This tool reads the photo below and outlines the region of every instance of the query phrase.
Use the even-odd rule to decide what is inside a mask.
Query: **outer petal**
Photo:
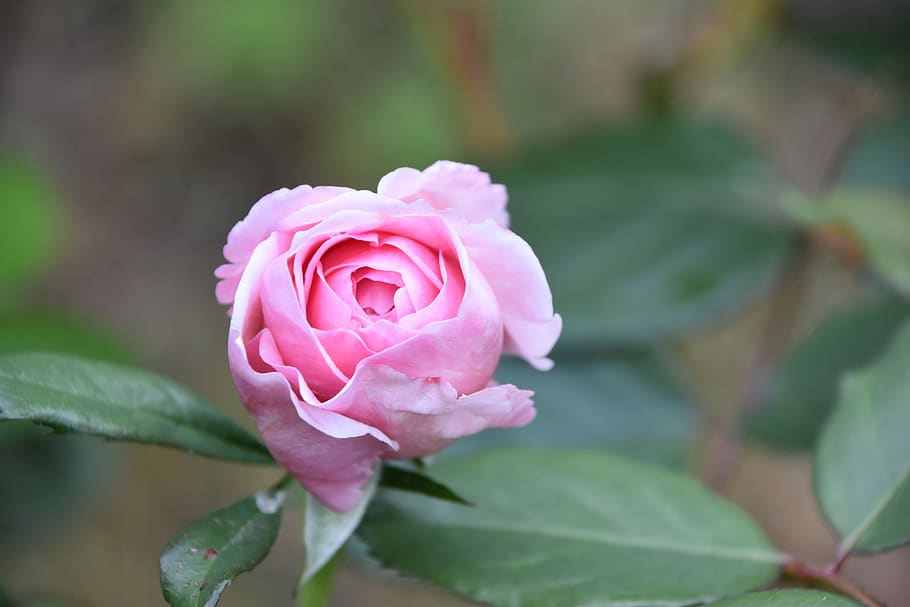
[[[503,352],[521,356],[537,369],[546,370],[552,367],[552,361],[546,357],[556,343],[562,328],[562,322],[559,315],[554,314],[551,292],[541,265],[528,244],[514,233],[489,222],[462,225],[460,231],[469,256],[490,284],[501,308],[505,333]]]
[[[507,194],[504,186],[492,183],[489,174],[479,170],[476,166],[448,161],[438,161],[422,172],[409,168],[400,168],[384,176],[378,184],[377,192],[381,195],[409,202],[423,199],[436,208],[442,210],[452,208],[469,221],[476,222],[491,219],[503,227],[508,227],[509,219],[506,209]]]
[[[309,424],[298,415],[297,406],[302,406],[285,378],[277,372],[257,373],[250,368],[242,344],[234,338],[229,349],[232,370],[241,398],[253,418],[266,445],[276,460],[294,476],[303,486],[323,503],[335,511],[349,511],[360,501],[363,486],[373,473],[376,462],[389,447],[369,434],[347,438],[336,438]]]
[[[299,375],[299,371],[283,365],[272,338],[256,340],[260,333],[262,318],[259,290],[264,269],[282,253],[277,235],[273,235],[255,249],[238,287],[228,346],[230,367],[242,401],[252,416],[267,446],[274,457],[323,503],[339,512],[354,508],[360,497],[362,486],[373,472],[374,463],[387,451],[396,449],[397,445],[378,429],[316,405],[317,401]],[[257,352],[248,351],[248,346],[258,344],[261,349]],[[297,380],[296,386],[288,379],[295,376]]]
[[[278,225],[283,218],[301,208],[328,200],[351,190],[347,188],[331,187],[321,187],[313,188],[307,185],[301,185],[291,190],[283,188],[267,195],[254,204],[246,217],[235,225],[229,234],[222,253],[229,263],[221,265],[216,269],[215,274],[220,280],[216,287],[216,296],[220,304],[231,304],[243,271],[255,248],[277,229]]]
[[[358,417],[367,423],[382,427],[400,446],[399,450],[385,454],[385,458],[408,459],[439,451],[455,439],[493,427],[513,427],[527,425],[536,415],[531,398],[533,392],[519,389],[511,384],[485,388],[471,394],[460,396],[451,384],[438,378],[416,378],[371,360],[359,368],[349,386],[333,399],[332,405],[349,410],[356,410]]]

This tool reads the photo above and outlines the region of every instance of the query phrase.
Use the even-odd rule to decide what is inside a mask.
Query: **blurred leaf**
[[[787,449],[809,449],[815,444],[817,436],[836,399],[839,380],[845,372],[867,365],[884,350],[888,339],[910,314],[910,304],[895,297],[882,297],[835,313],[827,319],[805,340],[788,353],[777,370],[767,398],[755,416],[747,422],[746,431],[750,437],[776,447]]]
[[[212,457],[254,463],[271,463],[271,457],[262,445],[217,409],[175,383],[146,371],[59,354],[29,353],[0,355],[0,420],[21,419],[49,426],[59,431],[70,431],[101,436],[105,438],[171,446]]]
[[[910,155],[910,114],[903,114],[893,119],[873,125],[860,134],[845,158],[839,183],[843,185],[858,188],[900,190],[910,193],[910,171],[907,166]]]
[[[793,39],[840,63],[866,72],[881,73],[885,71],[904,70],[910,65],[910,45],[906,36],[907,29],[910,24],[910,11],[905,0],[879,0],[875,2],[844,2],[832,3],[825,0],[788,0],[784,7],[783,32]]]
[[[863,252],[880,275],[898,290],[910,296],[910,199],[884,191],[837,189],[830,192],[817,202],[793,194],[783,199],[785,208],[795,218],[806,225],[815,226],[831,225],[847,229],[851,235],[858,240]]]
[[[15,607],[15,604],[10,596],[6,594],[2,587],[0,587],[0,607]]]
[[[495,375],[497,381],[535,391],[536,419],[521,429],[491,429],[458,440],[444,452],[444,456],[461,455],[493,446],[519,445],[527,446],[604,448],[667,464],[683,464],[693,445],[698,425],[697,414],[689,399],[671,373],[653,355],[642,354],[600,358],[557,360],[554,369],[543,373],[514,358],[503,358]]]
[[[299,587],[303,587],[325,567],[353,533],[359,524],[369,503],[375,494],[379,475],[375,473],[364,487],[362,499],[354,509],[345,513],[337,513],[326,507],[310,494],[306,493],[306,500],[303,539],[306,553],[304,568],[299,581]]]
[[[334,129],[335,137],[329,143],[334,159],[347,173],[364,179],[364,185],[373,189],[383,174],[398,166],[413,166],[421,169],[441,158],[451,157],[456,151],[459,134],[454,124],[452,112],[446,107],[445,98],[431,79],[421,69],[384,78],[368,93],[350,97],[342,107]]]
[[[251,570],[265,558],[276,539],[280,524],[282,507],[285,495],[282,490],[261,492],[195,521],[181,531],[166,547],[160,558],[160,582],[166,600],[174,607],[214,607],[225,589],[238,574]]]
[[[71,318],[51,314],[27,312],[25,313],[12,313],[0,316],[0,354],[14,352],[37,351],[51,351],[77,355],[99,360],[114,362],[122,362],[131,358],[126,349],[116,338],[100,329]]]
[[[746,594],[742,596],[710,604],[714,607],[860,607],[857,603],[838,595],[812,590],[794,589],[788,589]]]
[[[910,443],[907,436],[910,425],[910,373],[907,368],[910,357],[910,323],[906,323],[897,334],[886,352],[871,367],[848,374],[842,384],[837,405],[822,433],[816,453],[815,489],[824,512],[842,538],[839,552],[875,552],[910,542]]]
[[[243,0],[222,0],[215,9],[206,0],[182,0],[170,3],[155,33],[157,45],[167,54],[177,49],[179,60],[170,63],[187,73],[192,84],[198,86],[221,103],[252,100],[257,102],[294,99],[304,88],[307,75],[321,60],[331,27],[328,19],[331,3],[290,0],[263,0],[254,4]]]
[[[56,220],[56,201],[46,176],[39,167],[17,156],[0,154],[0,242],[3,248],[0,257],[0,304],[6,304],[10,290],[38,272],[50,258],[54,248]]]
[[[564,146],[552,146],[493,175],[509,189],[513,229],[530,243],[541,260],[553,290],[556,308],[566,320],[562,343],[601,344],[604,340],[637,343],[680,334],[713,323],[741,307],[772,284],[788,253],[788,234],[764,221],[767,202],[776,192],[769,167],[735,134],[719,127],[664,121],[607,129]]]
[[[417,471],[404,469],[390,464],[385,464],[382,468],[380,480],[380,485],[384,488],[396,489],[415,493],[467,506],[473,505],[449,488],[423,473]]]
[[[381,564],[439,584],[488,605],[516,607],[565,607],[577,605],[689,604],[762,586],[777,577],[781,556],[772,549],[758,527],[741,511],[711,494],[689,478],[653,466],[595,452],[514,449],[439,463],[433,470],[443,482],[460,488],[478,507],[469,508],[395,491],[383,491],[374,501],[358,532]]]
[[[27,541],[32,544],[61,531],[65,525],[81,514],[92,501],[100,498],[102,490],[110,480],[113,462],[108,451],[95,441],[83,436],[49,436],[47,431],[27,422],[0,422],[0,493],[3,497],[0,501],[0,552],[14,551],[19,544]]]

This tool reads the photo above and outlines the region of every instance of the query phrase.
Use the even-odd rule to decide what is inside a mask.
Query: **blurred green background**
[[[811,498],[809,448],[830,404],[841,372],[872,360],[910,309],[910,115],[907,110],[910,6],[902,0],[574,0],[426,1],[284,0],[50,1],[4,0],[0,7],[0,352],[44,348],[143,365],[183,382],[249,426],[230,380],[224,350],[228,317],[214,299],[214,276],[228,230],[264,192],[301,183],[373,187],[384,173],[404,164],[422,168],[441,158],[478,164],[509,188],[513,226],[540,254],[566,325],[555,370],[545,376],[506,360],[497,377],[537,390],[538,420],[525,430],[493,431],[459,442],[444,457],[504,443],[602,447],[689,469],[752,512],[781,547],[821,562],[830,556],[835,541]],[[156,558],[169,538],[189,521],[275,481],[277,471],[197,459],[169,450],[47,435],[28,426],[0,425],[0,587],[20,605],[162,605]],[[278,545],[259,569],[236,580],[222,605],[289,605],[302,560],[297,516],[289,509]],[[464,603],[439,591],[379,575],[351,557],[339,577],[332,605],[455,605]],[[896,605],[910,593],[910,551],[850,562],[846,574]]]

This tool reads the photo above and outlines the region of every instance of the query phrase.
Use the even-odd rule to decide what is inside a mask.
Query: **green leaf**
[[[262,445],[218,410],[176,383],[148,372],[103,362],[50,353],[26,353],[0,355],[0,420],[21,419],[49,426],[56,430],[78,432],[107,438],[175,447],[211,457],[254,463],[271,463],[271,457]]]
[[[460,488],[478,507],[469,508],[395,491],[383,491],[372,504],[358,533],[380,564],[439,584],[488,605],[516,607],[624,606],[642,604],[683,605],[743,592],[770,582],[778,574],[783,557],[774,551],[756,525],[741,511],[705,490],[693,480],[658,467],[597,452],[513,449],[438,463],[433,472],[444,482]]]
[[[39,167],[23,158],[9,154],[0,154],[0,240],[3,244],[3,253],[0,257],[0,293],[5,293],[40,270],[50,258],[53,250],[56,220],[56,201],[48,182],[48,178]]]
[[[711,603],[712,607],[859,607],[858,604],[839,595],[812,590],[794,589],[788,589],[746,594],[736,598],[724,600],[716,603]]]
[[[378,474],[374,474],[364,487],[362,499],[351,512],[337,513],[326,507],[310,494],[306,493],[306,500],[303,539],[306,552],[304,568],[298,585],[303,587],[326,566],[329,561],[341,548],[359,525],[370,502],[375,494],[378,481]]]
[[[845,158],[839,181],[839,185],[860,188],[910,192],[910,173],[907,169],[907,160],[910,155],[910,114],[903,114],[875,124],[859,134],[856,141]]]
[[[650,353],[580,358],[555,356],[556,363],[552,370],[542,373],[514,358],[503,358],[495,375],[497,381],[535,391],[536,419],[526,427],[518,429],[492,429],[458,440],[444,452],[444,456],[462,455],[495,446],[587,447],[608,449],[648,460],[677,465],[684,463],[693,446],[698,429],[698,415],[686,392],[663,362]]]
[[[802,0],[789,0],[783,13],[784,19],[778,31],[797,42],[807,46],[841,65],[875,76],[891,75],[902,79],[910,63],[910,45],[905,34],[907,21],[910,16],[906,3],[899,0],[893,2],[826,4],[819,5]]]
[[[111,476],[115,463],[106,447],[90,437],[80,436],[50,436],[47,430],[25,421],[9,421],[0,426],[0,480],[0,495],[16,497],[0,500],[0,535],[11,548],[19,542],[34,542],[61,531],[65,524],[70,523],[101,495]],[[34,350],[61,350],[98,359],[121,360],[127,358],[126,350],[112,337],[97,329],[67,318],[32,312],[0,316],[0,353]]]
[[[474,505],[460,496],[448,487],[420,472],[386,464],[382,469],[380,483],[381,487],[407,491],[468,506]]]
[[[845,228],[857,239],[870,263],[887,282],[910,296],[910,238],[906,238],[910,230],[910,198],[883,191],[838,189],[831,192],[816,203],[794,194],[785,199],[786,209],[799,221],[810,226],[824,226],[829,225]]]
[[[3,587],[0,585],[0,607],[15,607],[15,604],[10,596],[5,592]]]
[[[836,399],[838,382],[845,372],[867,365],[884,350],[888,339],[910,314],[910,304],[896,297],[881,297],[835,313],[828,318],[801,343],[785,356],[774,377],[766,400],[756,414],[746,423],[746,432],[752,438],[781,449],[808,449],[814,446],[819,432]]]
[[[910,450],[908,431],[910,424],[910,373],[907,368],[910,357],[910,322],[899,331],[886,352],[870,367],[847,375],[842,384],[837,405],[822,433],[816,454],[815,490],[824,512],[841,537],[840,553],[879,551],[910,542]]]
[[[740,308],[772,284],[788,253],[788,234],[765,221],[763,208],[776,191],[769,167],[735,134],[719,127],[660,121],[603,130],[567,145],[553,145],[493,174],[497,181],[508,185],[513,229],[533,246],[545,269],[554,294],[555,304],[565,321],[562,343],[600,344],[604,341],[642,343],[703,327]]]
[[[193,522],[179,533],[166,547],[160,558],[160,582],[166,600],[174,607],[214,607],[225,589],[238,574],[251,570],[265,558],[277,537],[285,494],[283,490],[263,491]]]

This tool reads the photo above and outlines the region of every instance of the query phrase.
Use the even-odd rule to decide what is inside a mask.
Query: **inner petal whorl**
[[[354,288],[355,297],[361,308],[367,316],[384,317],[395,309],[394,295],[400,287],[399,285],[372,279],[368,277],[363,277],[356,281]]]

